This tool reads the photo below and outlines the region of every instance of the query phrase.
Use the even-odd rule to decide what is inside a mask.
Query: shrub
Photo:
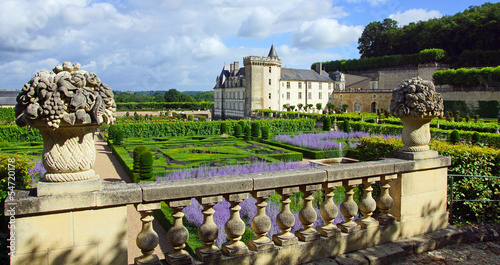
[[[331,129],[331,121],[330,117],[326,116],[323,119],[323,130],[326,131],[330,131]]]
[[[244,130],[244,140],[247,141],[251,140],[251,130],[249,126],[247,125],[245,125]]]
[[[139,173],[140,180],[148,180],[152,178],[153,176],[153,156],[152,152],[148,151],[144,151],[140,156],[140,175]]]
[[[262,125],[261,130],[262,139],[267,140],[269,139],[269,127],[265,126],[263,126]]]
[[[198,121],[203,122],[204,122],[208,119],[204,116],[199,116],[198,119]]]
[[[133,171],[134,175],[133,178],[133,182],[137,182],[138,175],[140,174],[140,162],[141,156],[145,151],[149,151],[147,147],[143,145],[138,145],[140,146],[136,146],[133,151],[133,160],[134,158]]]
[[[224,134],[227,133],[227,124],[224,122],[223,121],[220,125],[220,134]]]
[[[449,136],[448,142],[449,141],[451,143],[455,144],[459,142],[460,140],[460,135],[458,131],[456,130],[454,130]]]
[[[125,135],[123,131],[121,130],[117,130],[119,131],[116,131],[114,135],[113,144],[120,145],[122,144],[125,137],[124,135]]]
[[[480,142],[481,138],[478,132],[474,132],[471,138],[471,142],[474,144],[476,144]]]
[[[187,118],[188,121],[193,121],[194,119],[194,118],[193,114],[189,114]]]
[[[241,137],[242,135],[242,128],[240,124],[236,124],[234,127],[234,132],[233,136],[237,137]]]
[[[403,145],[402,141],[396,138],[384,139],[380,137],[373,137],[369,138],[367,137],[363,137],[360,142],[360,143],[356,149],[358,151],[357,158],[361,161],[368,161],[377,160],[381,158],[389,157],[393,156],[394,151],[401,149]]]
[[[347,133],[351,132],[350,131],[350,127],[349,120],[344,120],[342,130]]]
[[[251,136],[255,138],[261,137],[260,136],[260,123],[257,121],[253,121],[251,125]]]

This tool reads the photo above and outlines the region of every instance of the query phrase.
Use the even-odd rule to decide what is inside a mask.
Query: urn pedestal
[[[96,157],[96,153],[94,141],[94,133],[98,126],[96,125],[62,125],[56,129],[45,126],[33,126],[41,132],[44,142],[42,158],[43,165],[47,172],[37,186],[37,192],[38,196],[71,194],[82,192],[99,191],[102,186],[100,179],[93,169]]]
[[[430,129],[430,121],[435,117],[415,117],[403,116],[399,118],[401,118],[403,125],[402,140],[404,145],[401,150],[395,151],[395,156],[398,158],[413,160],[432,158],[438,156],[438,151],[430,150],[429,143],[431,138]]]

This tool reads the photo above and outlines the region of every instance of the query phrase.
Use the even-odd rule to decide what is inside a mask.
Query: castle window
[[[290,89],[290,82],[287,82],[286,85],[287,85],[287,89]]]
[[[328,89],[331,90],[332,88],[332,83],[328,83]]]
[[[298,88],[301,89],[302,89],[302,82],[298,82]]]
[[[269,93],[269,99],[271,99],[271,93]]]
[[[271,67],[269,67],[269,73],[271,73]]]
[[[285,99],[290,100],[290,92],[287,92],[287,98]]]
[[[312,86],[311,82],[308,82],[307,85],[308,89],[311,89],[312,87]]]
[[[360,112],[361,110],[361,102],[357,101],[356,103],[355,101],[354,108],[354,112]]]
[[[298,99],[302,99],[302,92],[298,92]]]
[[[340,84],[337,83],[336,85],[336,89],[339,90],[340,88]]]
[[[308,92],[308,99],[312,99],[312,93],[310,92]]]
[[[269,85],[271,85],[271,79],[269,79]]]
[[[321,90],[323,85],[322,83],[319,83],[319,90]]]
[[[319,92],[318,97],[320,99],[322,99],[322,94],[323,93]]]

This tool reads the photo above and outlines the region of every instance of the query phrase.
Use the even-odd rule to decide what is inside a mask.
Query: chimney
[[[235,61],[234,64],[234,71],[237,72],[239,71],[239,62]]]
[[[322,73],[322,64],[321,62],[317,62],[315,66],[316,66],[316,67],[315,71],[319,74],[321,75]]]

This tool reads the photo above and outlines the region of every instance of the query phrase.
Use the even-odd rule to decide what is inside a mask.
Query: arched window
[[[376,113],[378,108],[378,106],[377,102],[372,102],[371,107],[371,111],[372,113]]]
[[[357,101],[356,103],[355,101],[354,108],[354,112],[361,112],[361,102]]]

